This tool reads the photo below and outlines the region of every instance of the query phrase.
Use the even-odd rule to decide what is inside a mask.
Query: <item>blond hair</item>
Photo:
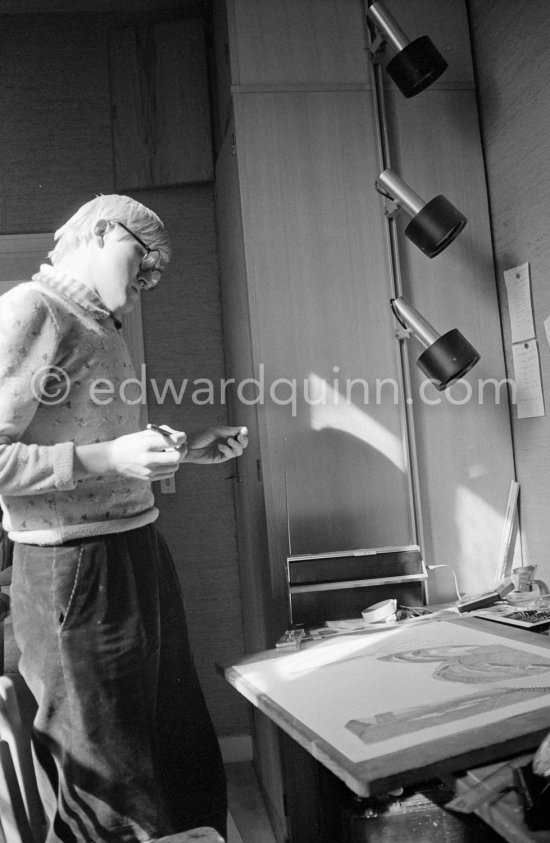
[[[150,247],[159,251],[162,267],[169,262],[171,251],[169,238],[159,217],[151,210],[136,200],[124,195],[113,194],[97,196],[80,207],[77,212],[56,231],[54,237],[56,245],[48,255],[53,265],[69,250],[77,247],[83,242],[89,241],[93,236],[96,223],[100,220],[124,223]]]

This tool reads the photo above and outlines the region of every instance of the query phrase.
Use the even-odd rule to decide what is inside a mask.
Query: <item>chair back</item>
[[[0,676],[0,829],[4,836],[6,843],[43,843],[46,835],[45,822],[35,776],[31,745],[31,724],[23,723],[18,695],[13,678],[6,676]]]
[[[31,744],[31,726],[22,715],[21,694],[12,678],[0,675],[0,843],[44,843],[46,836],[46,825],[36,781]],[[159,839],[156,843],[223,843],[223,838],[212,828],[200,827]]]

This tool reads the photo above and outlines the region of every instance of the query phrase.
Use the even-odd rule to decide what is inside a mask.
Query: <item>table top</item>
[[[246,657],[222,670],[228,682],[337,776],[356,794],[363,797],[488,763],[537,748],[550,729],[550,638],[472,617],[450,619],[424,620],[420,623],[408,622],[376,632],[362,632],[306,643],[297,653],[271,650]]]

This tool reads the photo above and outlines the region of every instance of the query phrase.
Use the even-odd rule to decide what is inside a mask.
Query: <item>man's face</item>
[[[148,250],[119,224],[109,224],[105,230],[101,244],[97,249],[94,264],[94,287],[107,309],[116,314],[123,314],[131,311],[139,298],[142,287],[151,284],[152,270],[145,271],[141,269],[141,263]]]

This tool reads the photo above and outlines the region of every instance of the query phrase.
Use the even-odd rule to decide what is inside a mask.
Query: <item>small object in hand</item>
[[[161,434],[166,438],[170,440],[171,445],[173,450],[179,450],[185,443],[184,441],[179,445],[175,445],[173,438],[174,432],[168,428],[162,425],[158,425],[151,423],[147,423],[147,429]]]

